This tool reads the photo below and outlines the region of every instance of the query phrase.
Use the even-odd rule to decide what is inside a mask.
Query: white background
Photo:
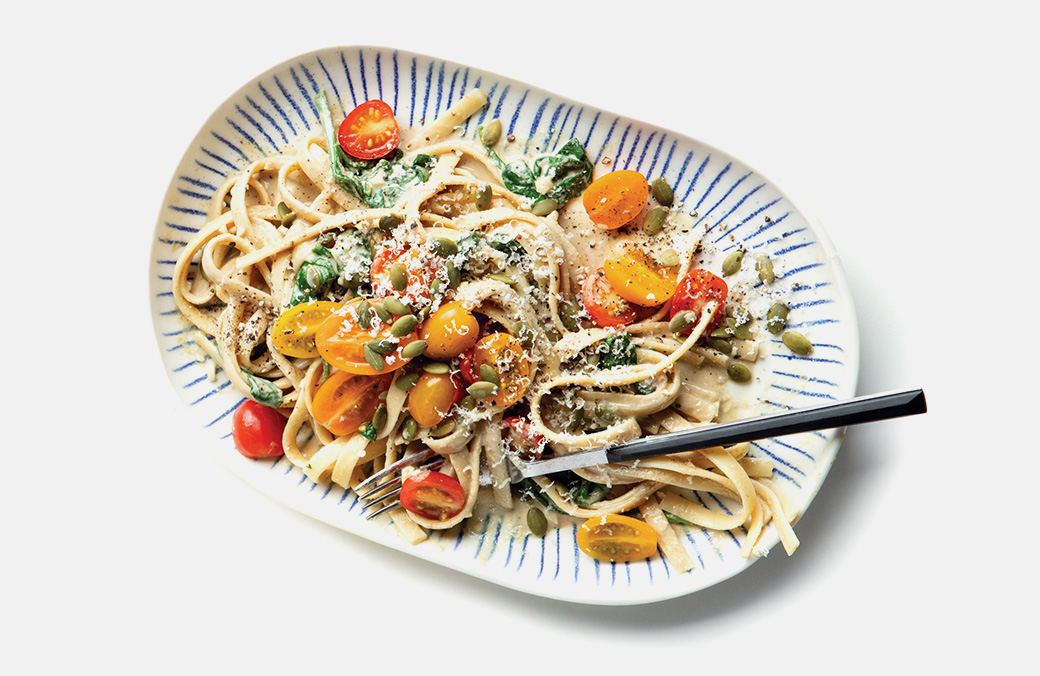
[[[0,671],[13,674],[97,671],[101,673],[356,673],[540,673],[656,673],[670,666],[691,673],[743,668],[776,673],[866,673],[918,668],[1004,672],[1033,655],[1036,629],[1036,296],[1038,249],[1038,12],[1031,2],[669,3],[315,2],[25,4],[22,15],[7,17],[3,53],[3,171],[5,424],[0,493],[3,553],[0,557]],[[248,488],[194,445],[160,363],[148,309],[147,274],[153,228],[172,172],[200,126],[227,95],[272,66],[318,48],[367,44],[402,48],[501,73],[596,106],[688,134],[739,156],[794,195],[825,227],[843,260],[857,308],[862,348],[859,394],[923,386],[931,409],[925,416],[851,429],[820,495],[797,526],[802,547],[789,559],[780,548],[736,578],[682,599],[635,607],[590,607],[540,599],[490,585],[360,540],[297,514]]]

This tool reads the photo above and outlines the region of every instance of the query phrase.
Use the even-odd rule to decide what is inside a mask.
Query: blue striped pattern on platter
[[[815,349],[810,356],[793,355],[776,338],[766,342],[767,356],[755,365],[756,384],[741,389],[760,413],[848,398],[854,394],[858,368],[858,346],[854,312],[841,267],[827,239],[776,185],[734,157],[686,136],[623,117],[475,68],[399,50],[368,47],[345,47],[318,51],[290,60],[261,75],[223,104],[202,127],[178,166],[160,212],[151,254],[150,289],[155,331],[165,366],[189,420],[203,436],[204,448],[254,487],[290,506],[344,530],[422,558],[515,589],[545,597],[595,604],[636,604],[688,594],[735,575],[752,563],[737,554],[745,532],[707,533],[699,529],[687,529],[684,540],[698,567],[693,572],[678,574],[659,556],[634,564],[604,564],[584,556],[575,545],[575,528],[569,524],[536,539],[512,519],[493,513],[413,547],[402,542],[382,522],[370,523],[361,518],[354,494],[334,485],[315,484],[286,460],[249,462],[234,451],[229,420],[242,399],[221,373],[213,383],[184,346],[191,332],[173,302],[169,283],[178,251],[203,224],[208,203],[223,180],[258,158],[280,151],[319,123],[312,98],[321,89],[344,111],[375,97],[389,102],[401,124],[415,127],[445,111],[471,88],[480,87],[488,96],[488,106],[465,124],[461,133],[473,138],[484,119],[502,119],[506,131],[550,151],[573,137],[581,140],[594,163],[609,157],[613,168],[635,169],[652,179],[662,175],[675,189],[676,197],[706,230],[705,243],[721,256],[737,246],[772,257],[791,312],[791,327],[812,337]],[[804,512],[821,484],[840,445],[840,432],[804,434],[754,443],[752,452],[773,460],[777,482]],[[704,495],[701,502],[717,510],[730,507]],[[777,543],[774,530],[763,536],[767,548]]]

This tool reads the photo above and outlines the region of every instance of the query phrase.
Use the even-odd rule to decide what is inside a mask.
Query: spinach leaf
[[[577,478],[577,480],[569,484],[569,490],[571,499],[577,506],[589,506],[600,501],[606,496],[610,488],[602,484],[594,483],[582,478]]]
[[[288,307],[315,299],[330,288],[355,289],[368,282],[373,258],[371,244],[366,236],[359,231],[351,229],[334,236],[333,241],[323,238],[332,248],[317,243],[312,250],[314,256],[301,264],[288,300]]]
[[[599,369],[609,369],[619,366],[635,365],[637,361],[635,347],[631,344],[631,340],[627,334],[619,334],[606,338],[602,344],[596,350],[600,357],[598,364]]]
[[[507,255],[507,264],[514,265],[520,262],[527,256],[527,252],[516,238],[510,238],[503,234],[496,234],[488,237],[487,242],[492,248]]]
[[[436,159],[430,155],[418,154],[410,166],[402,162],[403,152],[398,148],[386,157],[376,160],[360,160],[349,156],[339,146],[325,92],[321,92],[314,98],[328,149],[333,177],[337,184],[372,208],[388,208],[393,206],[405,191],[428,180]]]
[[[586,156],[584,147],[578,140],[572,138],[559,149],[555,154],[542,156],[534,160],[532,169],[521,158],[507,165],[492,148],[485,146],[491,160],[499,168],[504,186],[513,193],[532,199],[536,203],[547,198],[555,200],[561,205],[572,197],[579,195],[592,180],[593,166]],[[544,177],[551,179],[554,186],[543,196],[536,188],[537,180]]]
[[[249,386],[251,396],[258,402],[267,406],[275,408],[279,407],[283,402],[283,396],[281,390],[269,380],[257,377],[246,371],[242,371]]]

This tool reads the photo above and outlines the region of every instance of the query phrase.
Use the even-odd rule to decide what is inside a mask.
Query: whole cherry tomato
[[[263,405],[248,398],[236,410],[232,419],[232,436],[237,449],[243,456],[253,459],[275,458],[283,455],[282,438],[287,419],[275,409]]]

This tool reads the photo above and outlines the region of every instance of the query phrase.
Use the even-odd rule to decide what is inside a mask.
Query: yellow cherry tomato
[[[638,172],[630,170],[617,170],[602,176],[591,183],[583,193],[583,204],[592,222],[601,229],[613,230],[621,227],[632,221],[642,210],[646,204],[649,192],[649,186],[644,176]]]
[[[409,414],[420,425],[424,427],[436,427],[450,412],[452,407],[461,397],[462,387],[451,373],[440,374],[428,373],[423,373],[413,387],[409,390],[407,406]]]
[[[311,358],[320,356],[315,341],[315,335],[319,326],[324,322],[339,305],[329,301],[313,301],[296,305],[288,309],[278,317],[272,330],[272,342],[278,351],[290,357],[303,358]]]
[[[350,374],[344,371],[337,371],[320,385],[311,402],[311,412],[315,419],[335,435],[341,436],[355,433],[361,425],[371,420],[380,403],[380,395],[388,390],[393,379],[392,375],[378,376],[367,376]]]
[[[380,322],[373,312],[367,330],[359,324],[357,309],[362,299],[356,299],[337,308],[318,328],[315,335],[315,342],[320,356],[339,370],[358,375],[377,375],[391,372],[403,366],[410,360],[402,356],[401,349],[418,338],[416,329],[403,337],[394,337],[391,333],[391,324]],[[393,348],[389,353],[377,355],[383,368],[375,368],[365,355],[365,345],[379,340],[387,341],[393,344]]]
[[[425,355],[433,359],[448,359],[456,357],[474,346],[479,338],[480,327],[474,315],[460,302],[450,302],[442,305],[424,322],[420,330],[420,338],[428,343]]]
[[[607,280],[619,296],[632,303],[645,307],[660,306],[673,297],[677,286],[677,269],[660,265],[648,255],[633,244],[616,245],[604,262],[604,273]]]
[[[466,367],[470,373],[479,375],[480,365],[488,365],[495,369],[500,381],[498,393],[486,400],[496,407],[508,407],[520,400],[530,384],[531,365],[521,343],[508,333],[495,333],[484,337],[474,347],[469,362]]]
[[[588,519],[578,529],[576,535],[577,544],[584,553],[601,561],[616,562],[629,562],[645,559],[653,555],[657,549],[657,534],[650,525],[631,517],[609,514]]]

